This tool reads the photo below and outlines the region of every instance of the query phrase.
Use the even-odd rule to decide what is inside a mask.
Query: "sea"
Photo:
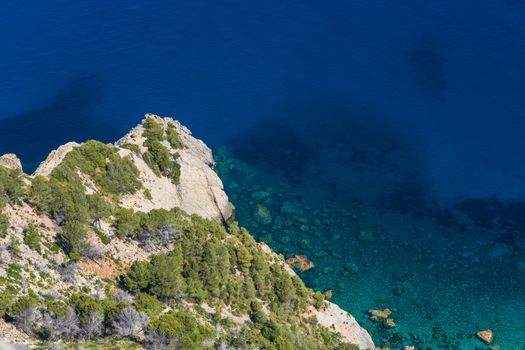
[[[66,142],[96,139],[112,143],[150,113],[177,118],[214,149],[217,168],[236,211],[236,219],[262,241],[286,257],[305,254],[317,267],[300,275],[309,287],[322,292],[332,290],[332,300],[348,310],[368,329],[377,345],[397,349],[413,344],[418,349],[525,349],[525,2],[520,0],[462,1],[443,0],[263,1],[193,1],[9,0],[0,2],[0,154],[11,152],[21,157],[25,172],[31,173],[51,150]],[[390,308],[396,327],[390,328],[369,318],[368,310]],[[492,329],[495,343],[486,345],[475,337],[477,330]],[[270,214],[272,220],[259,220],[261,207]]]

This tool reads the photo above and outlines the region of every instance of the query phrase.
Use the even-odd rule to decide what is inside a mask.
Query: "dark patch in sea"
[[[426,35],[420,39],[416,46],[410,49],[408,53],[408,57],[409,63],[413,71],[416,83],[426,89],[431,95],[440,100],[443,100],[443,95],[448,87],[448,81],[446,77],[445,67],[447,60],[444,52],[446,47],[442,41],[431,35]]]
[[[110,120],[106,122],[96,118],[92,111],[94,104],[101,98],[103,91],[103,83],[97,79],[91,78],[82,78],[70,82],[64,86],[54,99],[44,106],[34,108],[13,116],[0,120],[0,130],[5,131],[0,139],[0,154],[11,152],[16,154],[21,158],[25,171],[30,172],[36,168],[39,162],[43,160],[51,150],[69,141],[75,141],[80,142],[97,135],[97,139],[108,142],[116,134]]]
[[[317,154],[316,150],[305,143],[301,140],[297,132],[292,127],[277,119],[266,119],[241,132],[227,143],[234,155],[247,163],[268,166],[281,171],[292,181],[298,181],[304,167],[306,163],[315,158]]]

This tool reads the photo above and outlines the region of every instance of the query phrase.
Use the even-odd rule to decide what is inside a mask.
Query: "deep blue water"
[[[175,116],[191,127],[197,135],[213,145],[223,144],[231,137],[265,120],[274,119],[280,122],[322,124],[341,119],[373,120],[394,137],[408,140],[410,149],[420,152],[420,160],[409,165],[418,171],[424,171],[432,186],[447,194],[497,194],[505,196],[524,195],[525,149],[523,108],[525,103],[525,4],[516,0],[475,1],[336,1],[269,1],[260,3],[241,1],[208,2],[30,1],[3,1],[0,12],[0,70],[2,74],[0,85],[0,152],[15,151],[29,164],[40,161],[51,148],[66,141],[90,138],[113,140],[134,125],[145,112]],[[347,130],[345,137],[352,138],[353,130]]]
[[[365,212],[362,226],[379,230],[380,224],[397,228],[391,233],[379,234],[379,248],[354,241],[343,254],[336,239],[325,248],[331,258],[317,257],[324,266],[341,262],[342,256],[356,254],[355,262],[360,266],[363,283],[349,282],[346,295],[338,288],[335,300],[358,313],[372,307],[425,304],[438,311],[443,305],[428,299],[434,288],[443,288],[443,281],[428,280],[425,272],[448,260],[431,261],[433,248],[451,251],[461,264],[446,283],[453,283],[461,296],[466,285],[477,290],[489,290],[494,282],[493,274],[508,275],[520,282],[525,264],[522,247],[525,228],[523,203],[508,205],[495,200],[465,202],[454,209],[439,207],[436,203],[456,198],[496,196],[509,199],[523,199],[525,191],[525,3],[518,0],[465,1],[263,1],[181,2],[167,1],[22,1],[0,3],[0,153],[16,152],[29,172],[53,149],[69,140],[81,141],[92,138],[113,142],[137,123],[147,111],[177,118],[214,148],[226,145],[240,164],[239,174],[225,172],[225,184],[247,225],[260,238],[268,234],[249,219],[253,202],[237,190],[254,190],[235,178],[254,165],[254,175],[283,174],[283,182],[258,184],[258,190],[271,186],[291,194],[299,210],[306,210],[311,188],[332,213],[324,213],[328,224],[343,231],[334,235],[354,235],[345,221],[329,223],[354,211]],[[377,280],[427,286],[401,301],[377,292]],[[515,345],[507,336],[515,331],[511,308],[525,306],[508,298],[509,304],[495,306],[510,310],[497,315],[504,342]],[[415,249],[422,272],[407,283],[407,271],[398,255],[385,260],[387,248],[404,256]],[[472,331],[449,304],[439,316],[452,322],[443,334]],[[426,322],[419,309],[406,307],[400,318],[401,333]],[[487,253],[500,264],[476,283],[467,277]],[[303,276],[314,288],[328,288],[336,274]],[[327,241],[324,236],[301,230],[290,222],[290,237]],[[495,296],[474,293],[458,307],[482,305]],[[266,238],[276,250],[289,254],[302,249]],[[467,216],[485,232],[476,234],[476,227],[463,227],[457,215]],[[523,300],[524,290],[502,283],[507,292]],[[472,329],[491,317],[476,315]],[[480,244],[467,250],[464,240]],[[403,242],[420,242],[408,250]],[[419,225],[420,232],[402,225]],[[455,293],[441,299],[454,301]],[[494,218],[505,227],[494,226]],[[285,200],[275,193],[276,202]],[[366,323],[366,314],[357,317]],[[277,204],[267,204],[275,212]],[[438,221],[438,229],[428,222]],[[424,336],[429,329],[417,330]]]

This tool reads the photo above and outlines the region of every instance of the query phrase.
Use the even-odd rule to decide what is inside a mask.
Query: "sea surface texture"
[[[309,286],[321,291],[333,290],[333,300],[351,311],[369,329],[377,344],[400,350],[405,345],[416,345],[417,349],[489,349],[474,336],[478,330],[492,329],[500,349],[525,349],[525,2],[517,0],[467,1],[437,0],[273,1],[48,1],[20,0],[0,3],[0,153],[17,152],[27,172],[32,172],[51,150],[69,141],[96,139],[111,142],[123,136],[147,111],[179,119],[215,150],[218,170],[237,209],[237,219],[259,238],[284,255],[306,254],[317,267],[301,275]],[[369,319],[366,310],[390,308],[397,327],[388,328]]]

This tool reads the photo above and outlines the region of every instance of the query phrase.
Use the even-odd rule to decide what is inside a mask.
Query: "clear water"
[[[308,285],[321,292],[333,290],[333,301],[350,311],[368,329],[377,345],[400,349],[407,345],[415,345],[417,349],[489,349],[473,335],[481,329],[493,329],[495,336],[494,344],[504,349],[525,349],[525,301],[523,297],[525,290],[525,238],[522,233],[504,228],[486,228],[474,223],[455,209],[456,221],[445,220],[441,207],[429,203],[426,207],[412,206],[414,196],[407,202],[403,196],[395,196],[388,199],[371,196],[368,189],[347,193],[335,190],[315,176],[317,168],[292,180],[283,174],[278,175],[274,169],[262,166],[253,166],[241,161],[223,149],[215,153],[219,170],[231,199],[236,205],[236,218],[250,229],[257,239],[265,242],[287,258],[297,254],[305,254],[317,267],[300,275]],[[369,320],[367,310],[391,308],[397,327],[388,329]],[[271,224],[260,224],[255,215],[258,204],[269,209],[272,219]],[[386,191],[392,184],[378,180],[367,185]],[[391,206],[390,199],[398,203],[404,201],[403,210]],[[361,164],[363,172],[374,172],[379,169],[369,169],[370,164]]]
[[[235,161],[235,171],[221,171],[241,222],[283,254],[307,253],[319,267],[303,276],[313,288],[334,290],[334,300],[353,311],[373,333],[377,343],[415,343],[413,333],[429,348],[486,348],[471,335],[480,328],[493,328],[503,349],[525,349],[523,292],[525,217],[521,204],[468,203],[453,219],[446,209],[458,199],[492,196],[520,200],[525,194],[525,98],[525,6],[521,0],[467,1],[307,1],[196,1],[186,2],[25,0],[0,3],[0,153],[15,152],[21,157],[26,170],[31,172],[50,150],[68,141],[93,138],[112,142],[133,127],[146,112],[175,116],[215,149],[226,145]],[[278,227],[258,227],[253,220],[251,192],[270,188],[272,203],[266,203],[276,220],[285,200],[297,213]],[[365,312],[368,308],[392,307],[398,327],[387,332],[368,321]],[[361,229],[373,232],[373,241],[360,241],[355,237]],[[345,263],[356,264],[357,273],[341,270]],[[296,244],[306,238],[313,248],[307,251]]]

